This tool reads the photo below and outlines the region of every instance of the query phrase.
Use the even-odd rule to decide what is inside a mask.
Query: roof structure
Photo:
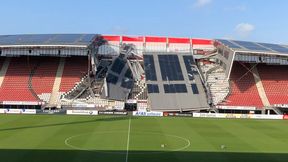
[[[227,47],[236,52],[245,52],[260,53],[275,54],[284,55],[288,55],[288,46],[279,44],[263,43],[254,42],[244,41],[232,40],[216,39],[216,41],[222,44]]]
[[[29,46],[29,45],[33,46],[37,45],[41,46],[42,45],[81,45],[88,46],[96,35],[94,34],[26,34],[24,35],[0,35],[0,46],[15,46],[19,45],[23,46],[24,45]]]
[[[150,105],[152,110],[171,111],[187,110],[198,109],[205,109],[208,107],[207,100],[201,80],[200,76],[196,68],[195,62],[192,53],[162,52],[148,52],[143,54],[144,62],[144,67],[146,79],[149,100],[151,101]],[[164,102],[158,102],[160,101],[166,101]]]

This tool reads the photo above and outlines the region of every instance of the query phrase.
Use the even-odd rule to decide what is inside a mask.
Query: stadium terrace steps
[[[28,82],[28,88],[32,94],[37,100],[37,101],[41,101],[41,100],[33,88],[33,84],[32,82],[34,75],[36,72],[36,71],[40,65],[40,61],[37,61],[36,65],[30,70],[30,72]],[[36,85],[38,86],[37,83]]]
[[[265,91],[260,77],[256,66],[251,70],[253,73],[253,75],[257,89],[260,97],[264,106],[269,107],[270,105],[270,103],[268,99]]]
[[[58,65],[59,63],[59,59],[57,58],[45,58],[45,62],[43,59],[40,61],[40,65],[36,70],[34,76],[33,74],[32,83],[34,89],[37,94],[46,93],[51,93],[57,70]]]
[[[62,93],[70,90],[73,86],[79,82],[81,78],[87,71],[88,62],[86,57],[74,57],[66,58],[67,60],[65,63],[65,58],[45,57],[16,57],[14,58],[0,58],[0,66],[2,66],[1,71],[2,85],[0,88],[0,101],[17,101],[38,102],[39,100],[51,103],[57,103]],[[35,94],[31,93],[31,88]]]
[[[24,57],[19,57],[17,58],[12,58],[10,64],[8,68],[0,90],[0,101],[37,101],[37,99],[33,95],[28,88],[28,82],[30,73],[32,68],[36,65],[37,61],[36,59],[28,57],[22,58]]]
[[[7,57],[3,58],[4,57],[0,57],[0,65],[1,69],[0,74],[0,87],[1,87],[7,71],[10,63],[11,58]]]
[[[72,89],[77,82],[79,82],[82,77],[86,74],[87,74],[88,69],[88,61],[86,57],[69,57],[71,58],[66,58],[65,64],[61,81],[60,88],[59,92],[66,92]]]
[[[40,100],[40,95],[45,98],[44,99],[43,101],[47,102],[47,95],[41,95],[44,94],[51,93],[53,88],[53,84],[56,76],[57,69],[59,62],[59,58],[53,57],[46,57],[45,59],[41,58],[37,58],[39,59],[38,61],[39,65],[33,74],[31,82],[32,82],[32,87],[34,91],[37,95]]]
[[[258,66],[258,70],[260,77],[268,99],[271,105],[278,104],[288,104],[288,74],[288,70],[287,66],[281,65],[271,65],[259,64]]]
[[[254,106],[259,108],[263,108],[263,104],[258,92],[254,79],[252,72],[248,72],[249,64],[241,64],[238,62],[234,62],[233,65],[230,78],[231,86],[231,91],[229,96],[227,97],[225,102],[221,103],[221,105],[232,106]]]
[[[61,98],[64,98],[69,100],[73,100],[83,95],[85,96],[84,98],[88,97],[90,95],[84,92],[86,91],[88,87],[87,85],[89,85],[89,80],[88,75],[85,75],[85,76],[81,78],[81,80],[74,85],[74,87],[67,92],[65,92]]]
[[[60,63],[59,63],[57,71],[55,80],[53,85],[52,92],[50,96],[49,103],[50,106],[58,104],[57,103],[59,95],[58,94],[60,87],[63,73],[65,64],[65,58],[60,58]]]

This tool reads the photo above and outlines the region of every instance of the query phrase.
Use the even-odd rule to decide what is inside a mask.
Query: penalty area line
[[[129,153],[129,149],[130,137],[131,121],[131,118],[129,118],[129,122],[128,131],[127,140],[126,153],[126,158],[125,162],[128,162]]]

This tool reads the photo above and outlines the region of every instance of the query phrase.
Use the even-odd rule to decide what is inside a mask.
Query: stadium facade
[[[288,46],[284,45],[231,40],[213,39],[181,38],[146,36],[118,36],[94,34],[41,34],[39,35],[0,35],[0,103],[2,108],[36,108],[40,109],[51,108],[114,110],[160,111],[167,112],[204,111],[265,114],[284,114],[288,105],[288,56]]]

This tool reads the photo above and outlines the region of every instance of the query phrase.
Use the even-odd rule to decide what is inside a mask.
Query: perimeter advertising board
[[[144,112],[138,111],[134,111],[133,114],[133,116],[163,116],[163,112],[155,112],[157,111],[146,112],[142,111]]]
[[[67,109],[66,114],[71,115],[98,115],[98,111],[94,110],[68,110]]]
[[[36,109],[0,109],[0,113],[5,114],[36,114]]]
[[[228,114],[222,113],[224,114],[216,113],[193,113],[193,117],[197,117],[210,118],[225,118],[234,119],[232,118],[237,119],[283,119],[283,115],[273,115],[257,114]]]

